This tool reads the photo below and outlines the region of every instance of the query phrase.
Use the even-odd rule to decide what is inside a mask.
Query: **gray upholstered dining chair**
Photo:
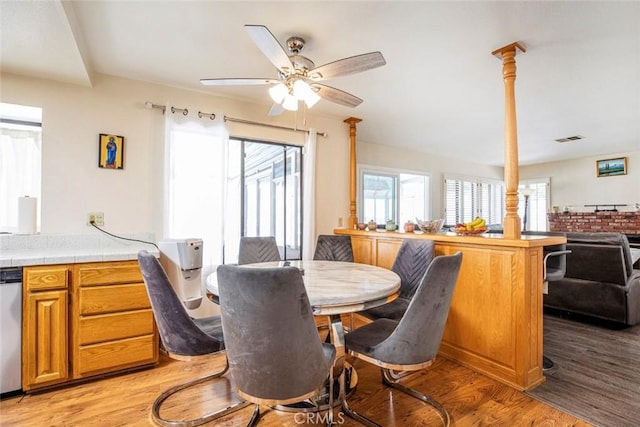
[[[264,262],[281,261],[281,256],[278,249],[275,237],[271,236],[259,237],[250,237],[244,236],[240,238],[239,248],[238,265]]]
[[[351,236],[345,235],[319,235],[317,239],[313,260],[319,260],[334,261],[353,262],[354,258],[351,240]]]
[[[429,265],[434,258],[435,244],[433,240],[415,239],[404,239],[392,266],[391,270],[400,276],[401,282],[400,295],[392,302],[360,312],[359,314],[371,320],[375,320],[379,318],[387,318],[395,320],[400,320],[405,312]]]
[[[224,350],[224,342],[220,315],[197,319],[191,318],[174,290],[165,272],[157,258],[148,252],[144,250],[138,253],[138,262],[151,304],[163,347],[170,358],[181,360],[190,360],[198,356],[209,355]],[[173,394],[192,386],[211,380],[218,379],[224,375],[228,369],[228,362],[223,369],[214,373],[170,388],[159,395],[152,406],[152,416],[154,421],[163,426],[197,426],[211,421],[248,406],[249,402],[242,400],[229,404],[218,410],[196,419],[186,420],[168,420],[161,417],[160,410],[162,403]]]
[[[332,406],[333,400],[333,366],[337,355],[334,345],[321,343],[315,324],[312,310],[304,285],[301,273],[296,267],[254,268],[231,265],[220,265],[217,270],[218,288],[221,306],[222,325],[231,374],[240,396],[255,404],[254,412],[249,422],[249,426],[256,424],[260,416],[260,405],[287,405],[320,395],[328,381],[329,389],[328,424],[333,422]]]
[[[438,353],[450,307],[453,293],[462,261],[462,252],[456,254],[436,257],[429,266],[403,316],[399,321],[383,318],[378,319],[345,335],[346,347],[350,355],[382,368],[383,383],[419,399],[437,409],[446,427],[450,422],[450,417],[445,408],[435,400],[418,391],[401,384],[400,379],[407,373],[425,368],[433,363]],[[345,398],[342,405],[345,413],[358,421],[370,426],[377,426],[377,424],[350,408]],[[341,382],[341,390],[345,386]]]

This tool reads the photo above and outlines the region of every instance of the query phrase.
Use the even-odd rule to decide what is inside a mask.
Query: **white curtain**
[[[316,239],[315,232],[315,198],[316,150],[317,134],[315,129],[310,128],[306,142],[303,151],[303,160],[304,158],[303,170],[303,238],[302,259],[312,259],[315,248]]]
[[[0,130],[0,201],[0,231],[13,232],[18,231],[18,200],[20,196],[40,197],[41,189],[41,128],[25,129],[12,129],[2,126]],[[38,214],[38,224],[40,223]]]
[[[203,259],[203,278],[213,265],[221,264],[223,260],[226,176],[228,141],[228,134],[222,119],[211,120],[207,117],[201,118],[192,113],[185,116],[181,112],[171,113],[167,110],[165,124],[166,139],[165,152],[163,238],[202,238],[204,242]]]

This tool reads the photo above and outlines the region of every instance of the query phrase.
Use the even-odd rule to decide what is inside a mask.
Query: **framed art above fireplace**
[[[622,157],[618,158],[606,159],[596,161],[597,177],[601,177],[623,175],[627,175],[627,157]]]

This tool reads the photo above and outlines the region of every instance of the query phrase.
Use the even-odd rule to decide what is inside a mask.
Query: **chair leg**
[[[445,427],[450,426],[450,416],[444,407],[439,403],[430,397],[404,385],[399,383],[392,373],[387,369],[381,369],[384,384],[405,393],[418,399],[433,407],[438,412],[442,419]]]
[[[339,379],[340,388],[339,396],[342,400],[342,409],[346,415],[350,417],[360,423],[368,427],[381,427],[381,426],[368,418],[358,413],[352,409],[350,407],[347,400],[346,391],[345,378],[346,376],[344,368]]]
[[[213,374],[170,388],[159,395],[156,399],[152,407],[152,419],[158,424],[165,427],[193,427],[201,425],[241,409],[251,404],[243,400],[237,403],[218,410],[199,418],[188,420],[166,420],[160,416],[160,409],[163,402],[172,395],[182,390],[213,379],[218,379],[226,373],[229,367],[228,361],[224,369]]]
[[[554,366],[554,362],[549,358],[547,356],[543,355],[543,371],[547,371],[553,368]]]
[[[260,418],[261,414],[260,413],[260,405],[255,403],[254,407],[254,411],[252,414],[252,416],[247,425],[247,427],[251,427],[255,426],[258,422]]]
[[[329,394],[327,418],[327,427],[332,427],[334,422],[333,413],[334,391],[334,376],[333,371],[334,373],[335,360],[329,370]]]

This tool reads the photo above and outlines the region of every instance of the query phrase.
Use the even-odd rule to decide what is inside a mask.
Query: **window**
[[[38,108],[4,103],[0,103],[0,231],[7,232],[18,232],[18,203],[19,197],[26,196],[40,198],[41,192],[41,124],[42,110]],[[39,227],[39,215],[37,229]]]
[[[224,167],[226,154],[225,134],[212,123],[208,121],[194,122],[180,122],[184,118],[168,116],[166,120],[177,119],[168,125],[166,154],[165,211],[164,238],[202,238],[204,243],[203,248],[203,265],[217,265],[223,262],[224,235],[221,228],[225,225],[224,203],[225,185]]]
[[[547,213],[550,208],[550,198],[549,194],[550,182],[548,178],[533,180],[525,180],[521,181],[519,189],[526,188],[533,190],[528,200],[527,224],[526,229],[532,231],[548,231]],[[525,208],[525,198],[520,190],[519,192],[519,201],[518,214],[523,222],[524,228]]]
[[[471,221],[477,216],[484,218],[488,224],[501,224],[504,216],[505,190],[502,182],[477,178],[468,178],[460,179],[453,177],[445,177],[444,185],[445,209],[445,225],[452,226],[458,223]]]
[[[302,176],[301,172],[302,158],[302,148],[298,146],[234,139],[242,145],[243,172],[241,186],[243,194],[242,199],[242,223],[241,227],[243,236],[275,236],[282,259],[300,259],[302,243]]]
[[[300,259],[302,239],[302,147],[234,138],[230,138],[224,125],[211,121],[195,121],[181,115],[169,115],[166,119],[165,184],[165,211],[164,238],[202,238],[204,242],[203,253],[203,265],[208,266],[237,262],[239,240],[241,236],[275,236],[283,259]]]
[[[366,222],[372,219],[379,224],[386,223],[387,219],[396,223],[403,221],[429,218],[430,204],[429,193],[430,189],[429,176],[395,171],[384,171],[361,168],[360,173],[360,200],[358,205],[360,210],[358,215],[362,222]]]

